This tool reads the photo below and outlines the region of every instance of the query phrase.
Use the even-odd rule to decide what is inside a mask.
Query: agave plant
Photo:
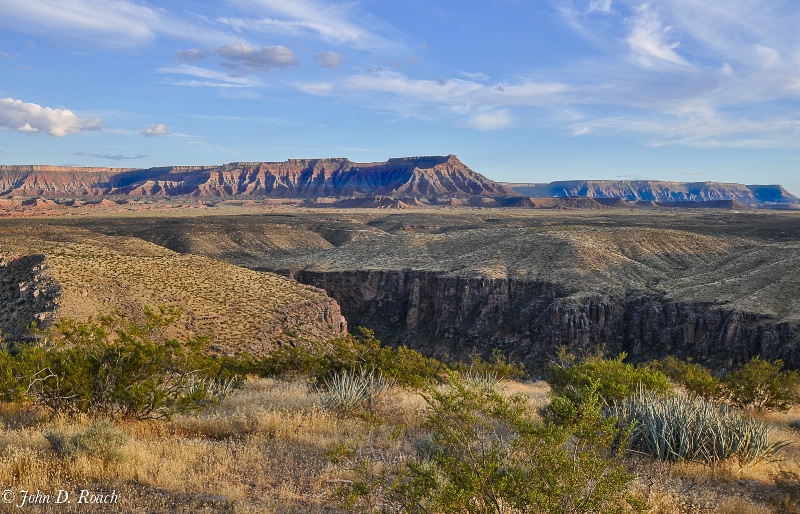
[[[611,406],[609,414],[617,417],[621,425],[631,430],[628,441],[631,449],[645,453],[664,461],[692,460],[712,464],[735,457],[742,463],[748,463],[760,458],[772,456],[790,443],[783,442],[769,443],[769,428],[763,423],[748,417],[744,417],[732,408],[715,404],[701,398],[690,398],[674,395],[662,395],[640,389],[636,394]]]

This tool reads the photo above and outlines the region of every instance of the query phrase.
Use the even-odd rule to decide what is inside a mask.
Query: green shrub
[[[206,341],[200,339],[181,341],[163,338],[163,331],[175,318],[174,312],[162,308],[157,312],[147,309],[145,323],[141,325],[129,322],[120,316],[105,316],[85,322],[62,320],[46,331],[39,333],[41,343],[23,349],[13,358],[1,357],[0,376],[11,374],[23,389],[18,398],[27,399],[60,414],[85,413],[107,417],[120,417],[140,419],[165,419],[178,412],[192,412],[220,401],[222,389],[210,386],[209,379],[233,380],[224,391],[225,395],[241,382],[225,371],[220,362],[203,354],[201,350]]]
[[[741,367],[726,374],[722,379],[722,383],[726,390],[728,402],[737,407],[747,409],[753,409],[759,411],[786,411],[794,404],[800,402],[800,374],[795,371],[782,370],[783,364],[779,359],[771,363],[755,357]]]
[[[769,443],[769,429],[765,424],[748,417],[744,417],[729,407],[717,405],[698,397],[688,398],[675,395],[663,395],[650,391],[640,390],[634,395],[614,403],[609,413],[618,418],[621,427],[630,427],[629,448],[647,454],[664,461],[696,461],[712,464],[736,457],[741,463],[749,463],[756,459],[770,456],[784,447],[785,443]]]
[[[312,347],[299,345],[276,348],[266,357],[256,360],[243,358],[240,370],[266,377],[280,376],[290,374],[306,375],[316,382],[320,382],[337,374],[355,369],[373,370],[395,381],[398,385],[415,388],[423,388],[432,380],[436,380],[443,372],[444,366],[436,360],[424,356],[418,352],[403,346],[394,349],[382,345],[371,330],[360,328],[361,338],[348,336],[331,340],[322,345]]]
[[[621,400],[635,393],[640,387],[650,391],[665,392],[672,390],[668,377],[660,371],[649,366],[637,367],[623,361],[627,355],[623,353],[615,359],[608,359],[594,356],[578,363],[571,359],[563,359],[559,362],[550,365],[548,382],[556,395],[561,394],[569,388],[574,388],[578,390],[596,390],[602,401],[609,403]]]
[[[621,512],[638,505],[627,495],[627,484],[633,477],[615,462],[614,441],[620,437],[615,420],[607,420],[601,415],[599,404],[582,406],[585,414],[582,424],[569,427],[533,421],[528,401],[522,395],[506,396],[495,390],[471,384],[452,372],[446,387],[429,388],[425,394],[429,409],[425,425],[428,437],[424,450],[404,467],[386,470],[384,465],[372,467],[368,462],[359,466],[361,479],[342,489],[343,506],[347,511],[499,513],[503,512],[550,513]]]
[[[662,361],[653,363],[653,366],[662,371],[671,379],[680,384],[692,395],[697,396],[713,401],[722,401],[727,397],[727,393],[723,384],[718,378],[714,377],[708,369],[697,363],[685,362],[678,359],[671,355]]]
[[[62,432],[50,431],[43,433],[53,449],[58,455],[70,458],[74,458],[80,455],[86,455],[99,458],[105,462],[120,461],[124,456],[122,449],[127,441],[127,435],[118,428],[108,419],[95,421],[86,430],[70,436]]]
[[[482,375],[491,375],[500,380],[507,379],[518,379],[528,376],[523,366],[520,362],[511,362],[506,356],[501,353],[499,349],[494,349],[489,360],[485,360],[476,350],[471,353],[468,363],[462,362],[458,362],[452,365],[451,368],[462,373],[476,373]]]

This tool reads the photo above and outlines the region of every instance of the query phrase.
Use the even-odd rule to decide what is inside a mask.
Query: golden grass
[[[400,465],[413,454],[424,433],[422,427],[425,411],[425,401],[417,394],[396,387],[374,405],[375,415],[362,419],[357,416],[342,416],[322,409],[320,395],[310,390],[305,380],[250,379],[241,391],[198,416],[177,416],[168,422],[127,422],[118,426],[127,436],[119,460],[103,460],[99,455],[60,456],[53,451],[43,434],[51,430],[71,434],[87,429],[91,419],[49,419],[40,413],[3,406],[4,429],[0,430],[0,483],[3,489],[51,492],[83,489],[117,491],[119,504],[83,509],[79,512],[331,512],[330,495],[341,482],[353,477],[346,467],[334,465],[325,453],[347,445],[359,456],[377,461],[376,468]],[[761,462],[743,469],[731,462],[714,468],[698,464],[663,464],[635,455],[626,460],[637,477],[631,491],[651,504],[653,513],[695,512],[699,513],[728,512],[737,514],[774,512],[781,499],[772,479],[779,469],[800,471],[794,448],[777,462]],[[508,393],[522,393],[530,398],[532,410],[545,405],[549,389],[543,382],[506,382],[503,386]],[[785,424],[795,414],[775,415],[776,435],[800,443],[800,434]],[[65,512],[64,505],[41,506],[36,512]],[[0,512],[21,512],[12,506],[0,504]]]
[[[83,320],[92,315],[118,310],[136,320],[142,316],[143,305],[176,307],[182,310],[174,336],[212,335],[216,346],[226,352],[245,351],[257,354],[270,348],[278,341],[286,341],[288,332],[300,339],[324,339],[340,335],[338,305],[319,291],[272,273],[258,272],[206,257],[180,254],[137,238],[98,235],[81,229],[70,230],[68,234],[53,228],[44,231],[25,226],[0,231],[0,257],[18,255],[45,254],[43,270],[61,286],[56,315]]]

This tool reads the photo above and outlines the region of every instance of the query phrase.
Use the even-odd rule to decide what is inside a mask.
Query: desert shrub
[[[355,511],[499,513],[503,512],[540,513],[621,512],[636,504],[627,494],[627,484],[633,477],[615,462],[614,442],[620,436],[615,420],[607,420],[601,415],[599,404],[581,406],[586,412],[583,423],[569,427],[533,421],[527,400],[521,395],[507,396],[496,390],[475,386],[452,372],[446,387],[429,388],[424,395],[429,407],[425,425],[428,437],[419,455],[403,467],[390,469],[365,463],[360,466],[360,480],[346,486],[340,491],[345,509]]]
[[[414,350],[401,346],[396,349],[382,345],[371,330],[360,328],[361,337],[348,336],[331,340],[322,345],[308,346],[297,345],[293,346],[288,345],[275,349],[266,357],[256,360],[244,358],[240,369],[264,377],[273,377],[291,374],[306,375],[318,383],[337,374],[357,369],[372,370],[394,380],[398,385],[422,389],[429,381],[437,379],[441,375],[444,368],[442,364],[434,359],[426,357]]]
[[[342,371],[322,380],[319,388],[323,395],[323,403],[327,408],[346,413],[354,411],[362,406],[369,405],[378,397],[390,389],[394,383],[392,379],[388,379],[379,372],[363,370]]]
[[[713,401],[720,401],[725,399],[727,394],[722,382],[711,374],[710,370],[697,363],[688,362],[682,361],[672,356],[670,356],[663,360],[653,363],[654,367],[662,371],[671,379],[682,386],[692,395],[697,396]]]
[[[627,355],[623,352],[615,359],[609,359],[596,356],[592,356],[581,362],[576,362],[571,359],[562,359],[558,362],[550,365],[548,382],[553,390],[557,395],[563,393],[569,388],[580,390],[596,390],[602,401],[608,403],[625,398],[633,394],[640,388],[660,392],[672,391],[672,387],[667,376],[662,372],[649,366],[637,367],[623,361]]]
[[[748,417],[744,417],[728,406],[714,404],[700,397],[684,397],[676,395],[665,395],[641,389],[634,395],[615,402],[609,412],[618,418],[621,427],[631,427],[628,443],[630,448],[664,461],[696,461],[712,464],[736,457],[741,463],[749,463],[756,459],[770,456],[784,447],[785,443],[769,443],[769,429],[765,424]]]
[[[41,342],[22,350],[14,357],[3,361],[24,390],[23,397],[60,414],[85,413],[107,417],[120,417],[140,419],[165,419],[178,412],[192,412],[220,401],[220,389],[198,384],[199,380],[215,379],[226,380],[233,379],[221,366],[219,362],[203,354],[201,350],[206,341],[199,339],[181,341],[162,338],[163,330],[175,319],[173,311],[161,309],[157,312],[146,308],[146,322],[141,325],[129,322],[120,316],[105,316],[83,322],[65,319],[39,334]],[[241,383],[234,379],[231,386]]]
[[[94,422],[85,430],[70,436],[62,431],[48,431],[43,434],[56,454],[69,458],[74,458],[82,454],[99,458],[105,462],[109,462],[122,460],[124,455],[122,449],[128,439],[126,434],[118,428],[108,418]]]
[[[739,368],[728,373],[722,378],[722,383],[726,391],[727,401],[738,408],[751,409],[759,411],[786,411],[794,404],[800,402],[800,374],[796,371],[782,370],[784,364],[779,360],[772,362],[763,360],[756,356],[744,365]]]
[[[492,375],[501,380],[506,379],[516,379],[526,377],[527,373],[520,362],[512,362],[496,348],[492,351],[490,359],[486,360],[475,350],[469,355],[469,362],[456,362],[449,367],[461,373],[475,373],[485,375]]]

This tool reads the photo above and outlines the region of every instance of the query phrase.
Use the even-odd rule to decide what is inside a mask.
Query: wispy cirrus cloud
[[[112,160],[135,160],[149,157],[148,155],[140,154],[131,156],[120,154],[114,154],[116,155],[94,153],[82,152],[73,152],[73,155],[80,156],[85,156],[99,159]]]
[[[353,14],[354,4],[349,4],[308,0],[228,0],[253,16],[241,17],[220,17],[216,21],[238,32],[257,32],[299,37],[311,34],[327,42],[359,48],[388,48],[397,46],[396,38],[389,39],[366,27],[363,22],[364,14]],[[384,35],[392,30],[388,27],[383,26],[381,31]],[[360,18],[361,22],[353,21]]]
[[[652,10],[648,4],[644,4],[635,8],[635,14],[627,19],[631,29],[625,40],[629,46],[634,60],[645,67],[654,68],[667,63],[682,66],[688,66],[688,62],[675,51],[680,44],[672,38],[671,33],[672,29],[669,25],[665,25],[656,13]]]
[[[102,50],[137,47],[151,43],[160,36],[186,40],[202,41],[208,44],[223,44],[233,39],[218,27],[201,24],[182,13],[172,13],[168,9],[155,7],[153,3],[135,0],[0,0],[0,26],[15,31],[60,40],[69,40],[84,43]]]
[[[567,23],[602,56],[589,62],[573,62],[560,77],[581,95],[566,96],[567,107],[581,106],[582,119],[568,125],[574,135],[624,135],[652,145],[676,144],[698,147],[762,147],[799,146],[800,126],[797,122],[800,96],[800,34],[795,28],[800,21],[800,12],[791,0],[778,0],[767,3],[750,0],[731,0],[723,4],[685,0],[663,0],[656,2],[637,0],[558,0],[558,9]]]
[[[99,118],[87,118],[78,116],[72,110],[46,107],[9,98],[0,99],[0,125],[19,132],[30,133],[44,132],[52,136],[61,137],[87,130],[94,130],[99,128],[101,122]]]
[[[373,105],[383,105],[387,112],[402,112],[403,117],[430,118],[432,107],[444,116],[455,118],[458,123],[483,131],[500,129],[510,126],[514,120],[511,106],[546,106],[567,91],[567,86],[557,82],[523,82],[512,84],[497,85],[456,78],[429,80],[412,79],[403,73],[387,70],[376,71],[349,76],[337,82],[328,81],[296,84],[298,89],[308,94],[320,96],[367,96]],[[391,103],[398,103],[402,108],[392,108]]]
[[[192,87],[238,88],[250,88],[262,86],[263,82],[256,77],[240,76],[235,76],[228,73],[192,65],[184,64],[180,64],[175,66],[159,68],[157,71],[166,75],[183,75],[195,78],[192,79],[184,79],[180,80],[167,77],[164,79],[164,83],[177,86]]]

